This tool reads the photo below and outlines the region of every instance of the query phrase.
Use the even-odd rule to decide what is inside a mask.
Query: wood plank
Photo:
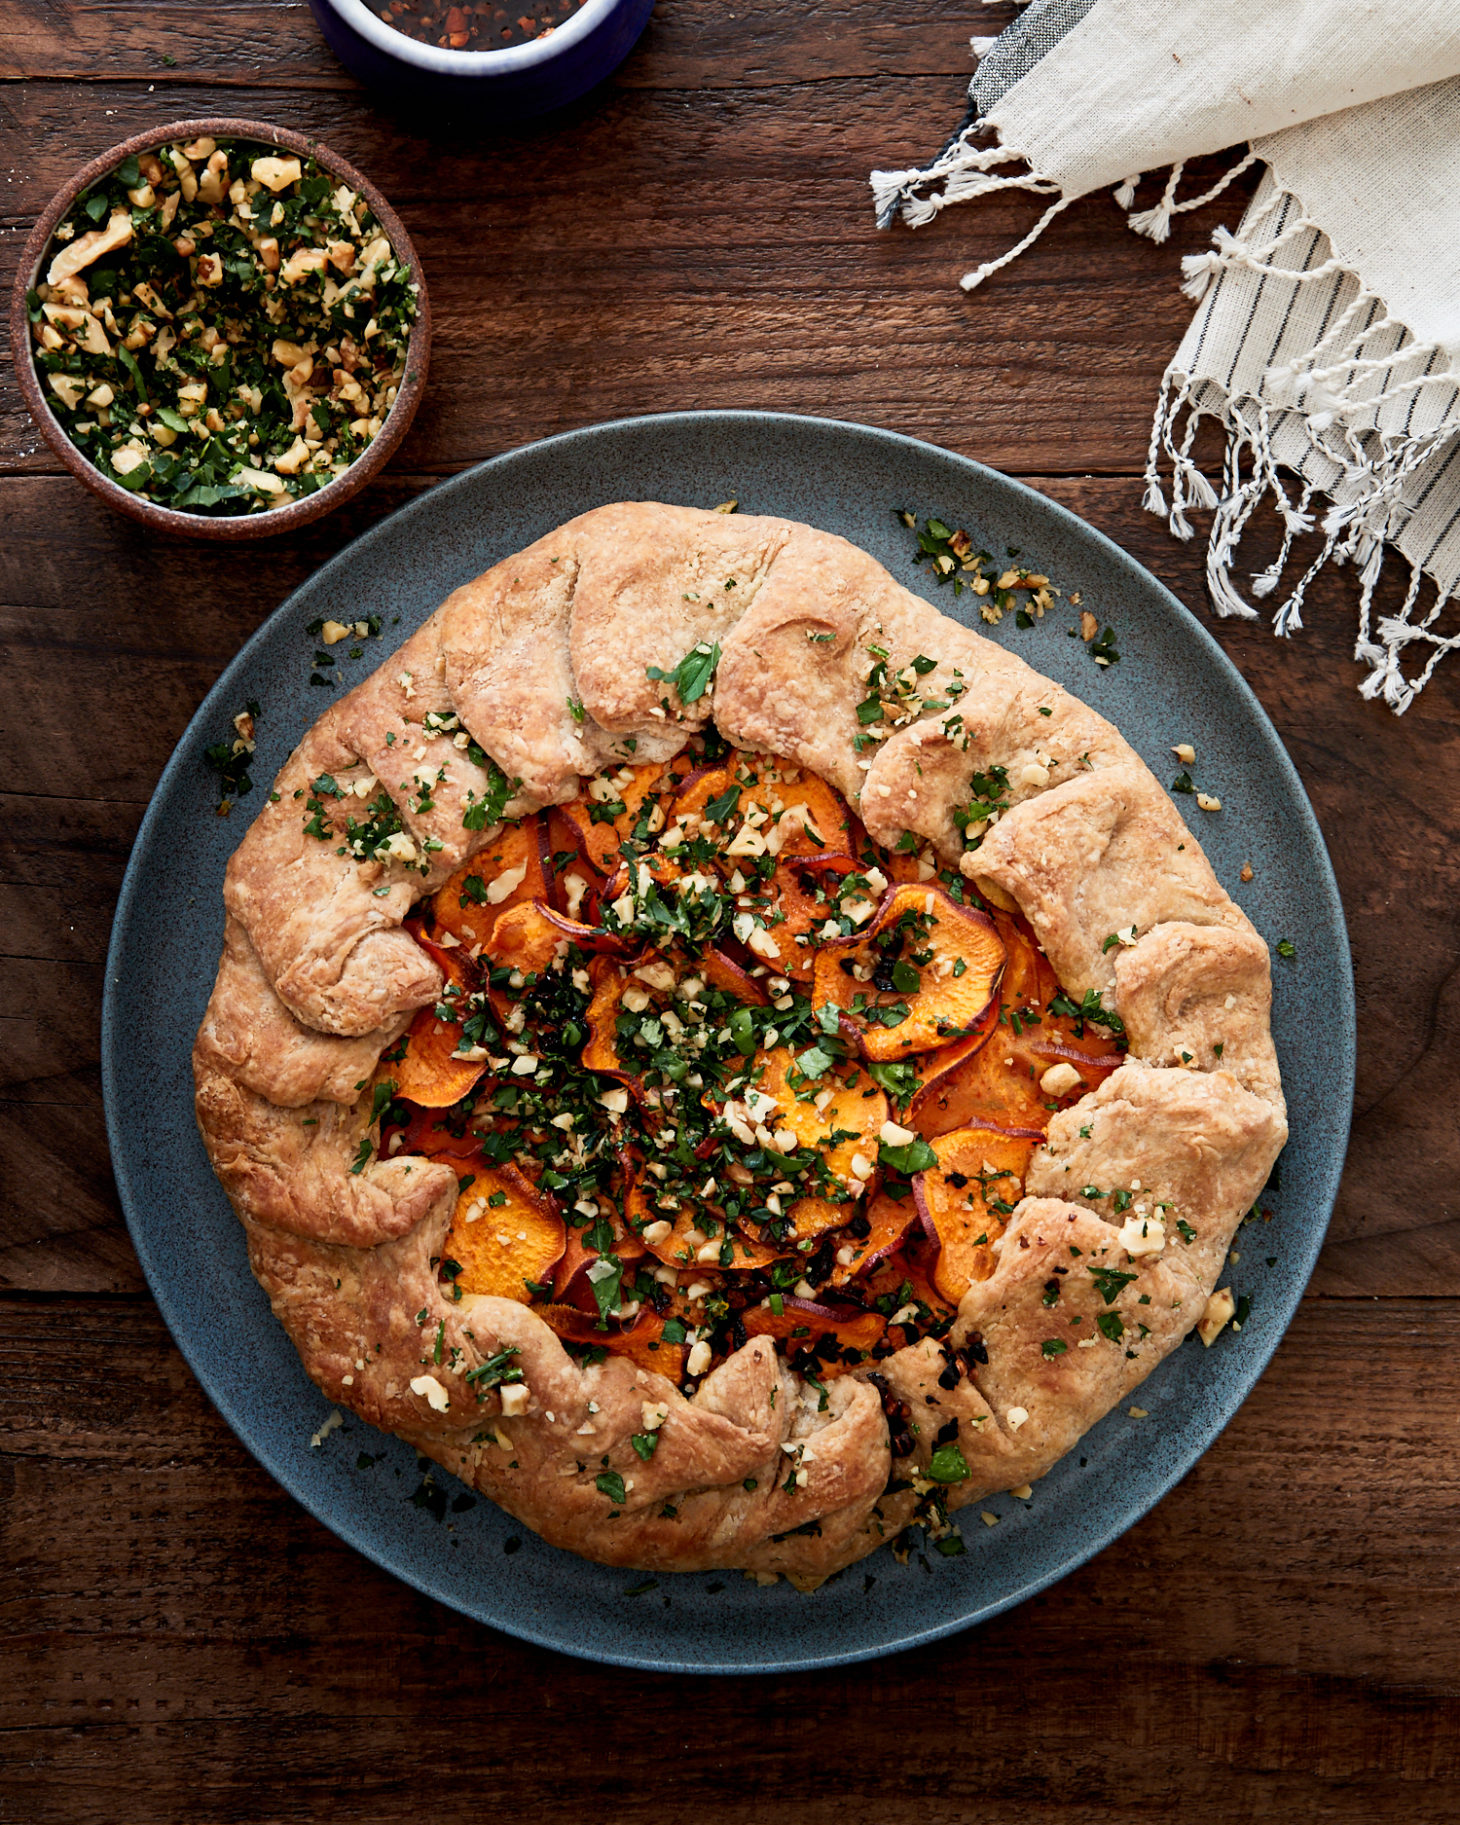
[[[1349,1240],[1338,1234],[1322,1252],[1309,1285],[1309,1295],[1373,1300],[1381,1296],[1420,1299],[1441,1297],[1460,1284],[1460,1224],[1453,1220],[1392,1233],[1361,1235]]]
[[[1109,198],[1090,198],[1061,216],[1038,248],[972,297],[956,284],[968,266],[1006,250],[1036,218],[1035,201],[1019,193],[948,213],[927,230],[876,230],[866,174],[928,157],[961,117],[960,82],[946,77],[864,77],[734,91],[616,89],[551,132],[545,125],[492,140],[452,139],[428,159],[416,134],[353,95],[258,87],[248,103],[258,117],[308,130],[360,164],[398,208],[416,242],[435,308],[436,336],[428,396],[400,454],[404,471],[442,471],[579,423],[682,407],[767,408],[829,414],[956,441],[995,465],[1031,472],[1137,471],[1143,462],[1158,379],[1191,314],[1178,286],[1178,252],[1205,245],[1212,226],[1241,216],[1236,191],[1184,219],[1178,241],[1163,249],[1123,231]],[[90,86],[84,129],[67,85],[34,82],[7,91],[13,132],[28,151],[3,204],[9,221],[32,221],[82,158],[169,115],[215,112],[218,92],[204,85],[176,84],[162,108],[140,83]],[[56,472],[6,369],[0,376],[0,473]],[[22,237],[0,244],[0,283],[9,291]]]
[[[936,73],[955,79],[949,91],[958,95],[972,70],[969,36],[996,34],[1015,15],[1013,5],[966,3],[930,16],[915,0],[808,0],[792,7],[781,0],[738,0],[733,13],[703,0],[660,0],[644,36],[614,80],[615,86],[661,89],[706,88],[742,89],[852,75],[889,77]],[[23,0],[0,0],[0,78],[153,83],[160,97],[181,84],[354,89],[354,81],[332,58],[308,9],[294,0],[214,0],[206,31],[189,0],[148,4],[143,17],[129,0],[112,0],[73,9],[27,6]]]
[[[1143,1812],[1221,1820],[1446,1821],[1460,1808],[1460,1699],[1453,1652],[1451,1543],[1460,1513],[1460,1305],[1310,1303],[1252,1397],[1192,1474],[1124,1539],[1041,1597],[972,1633],[888,1660],[815,1677],[687,1682],[570,1662],[490,1633],[406,1589],[337,1542],[254,1467],[196,1387],[154,1315],[140,1305],[0,1300],[6,1557],[0,1624],[27,1677],[0,1684],[0,1807],[44,1791],[51,1815],[84,1825],[126,1818],[383,1820],[464,1792],[490,1793],[493,1812],[535,1820],[573,1793],[629,1825],[684,1816],[761,1825],[768,1801],[816,1825],[868,1820],[1106,1821]]]

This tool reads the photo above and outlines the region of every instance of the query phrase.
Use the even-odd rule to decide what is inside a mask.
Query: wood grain
[[[942,11],[932,29],[925,9],[908,0],[806,0],[792,8],[770,0],[735,0],[734,12],[705,0],[659,0],[648,30],[615,80],[617,86],[681,89],[746,89],[850,75],[877,77],[940,74],[965,88],[973,66],[968,37],[998,32],[1016,14],[1014,5],[971,1]],[[161,93],[182,84],[358,89],[352,78],[327,54],[310,11],[295,0],[214,0],[205,30],[189,0],[138,7],[119,0],[73,8],[37,7],[20,0],[0,0],[0,77],[149,82]]]
[[[362,166],[399,207],[421,251],[439,326],[430,393],[392,473],[322,525],[260,547],[248,566],[200,546],[154,544],[60,474],[0,371],[0,1793],[0,1818],[79,1825],[378,1820],[469,1805],[506,1818],[755,1825],[784,1811],[815,1825],[1120,1825],[1137,1818],[1446,1825],[1460,1815],[1460,1699],[1453,1590],[1460,1462],[1460,971],[1460,672],[1451,665],[1402,721],[1356,696],[1352,578],[1330,571],[1312,589],[1304,635],[1281,645],[1260,625],[1209,622],[1285,738],[1325,829],[1348,914],[1359,1003],[1360,1069],[1353,1143],[1333,1228],[1308,1296],[1265,1378],[1215,1446],[1165,1502],[1091,1566],[978,1632],[878,1664],[815,1677],[698,1682],[605,1672],[526,1647],[468,1623],[372,1568],[306,1515],[250,1460],[200,1392],[153,1309],[119,1215],[105,1145],[97,1065],[102,966],[125,859],[146,802],[192,711],[238,646],[302,580],[378,517],[483,456],[577,425],[680,406],[765,407],[838,416],[907,431],[1023,476],[1109,533],[1204,615],[1203,554],[1141,511],[1139,480],[1157,380],[1187,321],[1175,261],[1242,210],[1241,188],[1186,219],[1166,250],[1125,233],[1108,198],[1072,207],[1029,255],[970,298],[956,277],[1016,239],[1036,213],[1030,198],[953,211],[919,234],[874,229],[865,173],[922,159],[960,119],[970,34],[998,31],[1011,6],[930,8],[920,0],[662,0],[642,43],[603,91],[557,117],[498,138],[393,113],[352,84],[296,0],[0,0],[6,179],[0,200],[0,280],[8,289],[26,227],[81,160],[147,124],[224,109],[311,130]]]
[[[974,1633],[866,1667],[814,1677],[695,1682],[592,1668],[484,1633],[367,1565],[305,1515],[252,1464],[192,1383],[155,1316],[140,1307],[49,1300],[3,1313],[6,1566],[0,1621],[14,1653],[48,1669],[45,1688],[0,1687],[11,1805],[37,1786],[66,1821],[112,1825],[117,1818],[388,1820],[476,1792],[498,1817],[557,1818],[576,1796],[625,1825],[698,1817],[755,1825],[782,1812],[821,1825],[889,1818],[1051,1822],[1127,1819],[1136,1793],[1163,1818],[1372,1820],[1379,1808],[1414,1825],[1453,1818],[1460,1803],[1460,1699],[1453,1648],[1451,1541],[1460,1516],[1460,1305],[1305,1305],[1277,1362],[1225,1434],[1174,1494],[1120,1542],[1047,1593]],[[328,1447],[354,1454],[361,1441],[336,1435]]]
[[[1038,213],[1029,198],[947,216],[930,230],[877,232],[865,174],[923,157],[960,118],[960,81],[912,76],[896,81],[837,75],[799,85],[665,94],[617,87],[548,136],[542,127],[490,144],[458,138],[428,158],[419,139],[356,95],[260,87],[249,100],[258,117],[316,133],[371,176],[399,211],[419,251],[436,316],[430,396],[396,459],[402,471],[444,471],[532,439],[593,419],[684,407],[762,407],[845,416],[925,436],[954,418],[962,445],[997,466],[1048,473],[1139,469],[1149,433],[1149,402],[1190,309],[1170,279],[1170,257],[1134,235],[1112,233],[1119,220],[1109,199],[1091,199],[1059,218],[1047,242],[1049,263],[1018,263],[979,301],[958,291],[958,274],[1016,240]],[[3,206],[33,217],[85,156],[162,119],[216,111],[214,90],[175,84],[161,113],[157,96],[136,84],[98,83],[87,90],[88,137],[78,144],[71,89],[49,82],[11,90],[12,130],[28,150]],[[58,464],[31,428],[8,370],[0,379],[0,472],[54,472]],[[1231,196],[1184,221],[1193,247],[1233,208]],[[0,283],[9,292],[19,239],[0,248]],[[1160,274],[1139,314],[1127,308],[1134,288]]]

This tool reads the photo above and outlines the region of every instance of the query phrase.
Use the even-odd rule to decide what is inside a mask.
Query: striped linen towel
[[[927,167],[871,175],[880,223],[922,225],[950,204],[1013,188],[1050,199],[1034,227],[1013,248],[963,277],[969,290],[1016,257],[1075,199],[1108,185],[1136,231],[1165,242],[1175,217],[1209,201],[1254,163],[1265,170],[1236,233],[1218,229],[1211,250],[1184,259],[1185,289],[1199,307],[1163,379],[1152,432],[1145,504],[1190,539],[1190,510],[1212,509],[1206,573],[1217,613],[1255,618],[1251,598],[1279,597],[1272,624],[1285,637],[1301,627],[1304,591],[1326,562],[1352,562],[1358,578],[1361,690],[1402,712],[1460,639],[1453,603],[1460,581],[1460,0],[1036,0],[997,40],[973,40],[980,55],[969,121]],[[1264,504],[1281,516],[1280,556],[1240,588],[1235,573],[1244,529]],[[1179,201],[1183,161],[1236,145],[1247,148],[1215,186]],[[1409,563],[1408,589],[1397,615],[1375,616],[1374,594],[1388,550]],[[1198,424],[1210,416],[1226,429],[1224,468],[1215,485],[1191,456]],[[1291,563],[1293,539],[1318,527],[1323,547],[1306,567]],[[1166,172],[1157,201],[1136,211],[1137,182],[1145,172]],[[1420,605],[1426,576],[1434,598]]]

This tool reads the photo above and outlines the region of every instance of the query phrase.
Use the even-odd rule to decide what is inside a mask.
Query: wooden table
[[[378,107],[331,62],[303,5],[217,0],[212,7],[0,0],[5,87],[4,287],[26,228],[80,160],[154,122],[224,110],[313,130],[371,174],[408,222],[432,284],[438,331],[429,396],[388,477],[318,528],[249,552],[155,543],[65,478],[25,416],[8,370],[0,384],[0,570],[4,595],[0,1334],[5,1352],[0,1817],[74,1821],[393,1820],[470,1808],[508,1819],[711,1820],[1076,1822],[1135,1819],[1438,1821],[1460,1817],[1460,1654],[1454,1586],[1460,1499],[1460,971],[1460,668],[1453,661],[1404,720],[1357,697],[1351,579],[1330,572],[1313,591],[1303,637],[1280,646],[1262,626],[1215,625],[1287,741],[1324,825],[1348,910],[1359,996],[1361,1055],[1354,1143],[1328,1249],[1288,1337],[1254,1396],[1180,1488],[1106,1554],[1008,1617],[933,1648],[823,1676],[698,1682],[601,1670],[528,1648],[462,1620],[356,1558],[254,1466],[195,1385],[154,1310],[120,1220],[104,1141],[97,1064],[103,951],[130,842],[157,776],[193,709],[237,646],[305,576],[383,513],[479,458],[572,426],[672,407],[766,407],[859,420],[919,435],[1019,475],[1107,530],[1199,609],[1203,554],[1141,511],[1138,481],[1158,376],[1185,323],[1174,254],[1129,235],[1105,198],[1070,209],[1033,252],[970,299],[955,279],[1028,225],[1029,199],[951,213],[922,233],[874,231],[864,174],[925,156],[959,117],[969,32],[997,30],[1004,13],[889,1],[663,0],[646,37],[608,89],[564,118],[496,140],[428,140]],[[1231,196],[1181,224],[1183,251],[1241,211]]]

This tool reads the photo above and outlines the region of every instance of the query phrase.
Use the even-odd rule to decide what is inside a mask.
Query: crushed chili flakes
[[[413,4],[411,0],[390,0],[376,10],[383,22],[415,41],[440,48],[482,53],[549,36],[581,7],[582,0],[538,0],[530,14],[513,15],[506,6],[487,4],[446,5],[430,3]]]

